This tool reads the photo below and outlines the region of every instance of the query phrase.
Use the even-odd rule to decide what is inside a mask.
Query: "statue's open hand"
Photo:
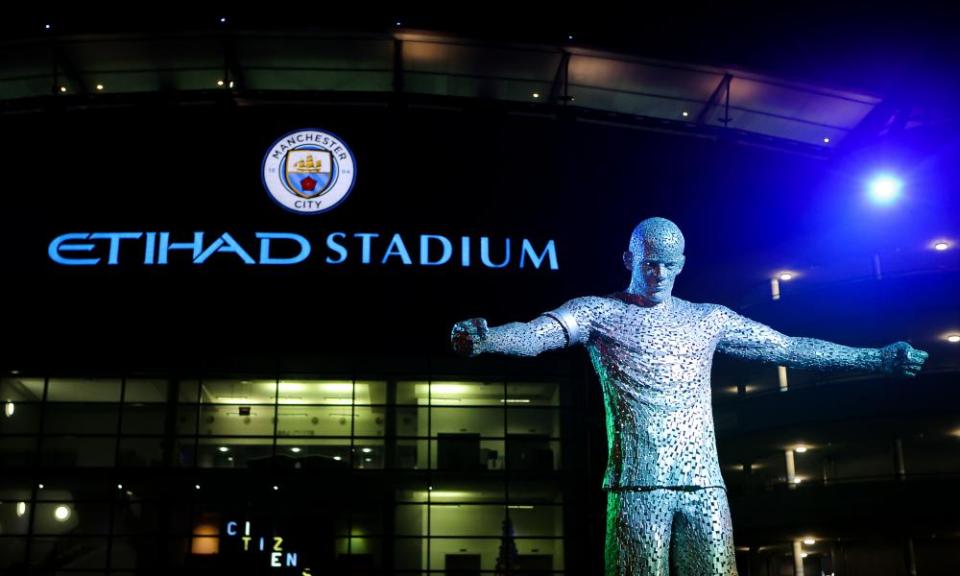
[[[905,377],[915,377],[920,371],[923,364],[928,357],[928,353],[914,348],[909,344],[905,342],[897,342],[881,348],[881,359],[883,372],[891,375]]]
[[[482,318],[475,318],[459,322],[454,325],[451,332],[451,344],[454,350],[458,353],[467,356],[476,356],[482,352],[481,345],[486,338],[488,333],[488,326],[486,320]]]

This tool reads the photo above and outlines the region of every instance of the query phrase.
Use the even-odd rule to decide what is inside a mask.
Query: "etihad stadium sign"
[[[551,239],[538,244],[526,238],[521,239],[462,236],[454,238],[436,234],[422,234],[406,237],[399,233],[382,235],[378,233],[334,231],[315,239],[291,232],[256,232],[236,237],[228,232],[212,235],[199,231],[187,236],[164,231],[126,231],[122,232],[73,232],[60,235],[53,239],[48,246],[48,257],[56,264],[67,266],[104,266],[133,265],[162,266],[181,263],[200,265],[216,260],[231,261],[245,265],[297,265],[312,261],[328,265],[355,263],[366,265],[441,266],[478,267],[501,269],[508,267],[559,270],[555,241]]]
[[[53,263],[65,266],[109,266],[128,265],[165,266],[169,264],[203,265],[210,261],[232,261],[241,265],[290,266],[311,261],[327,265],[354,263],[365,265],[441,266],[478,267],[498,269],[511,267],[558,270],[556,243],[552,239],[538,244],[525,238],[518,239],[424,234],[409,236],[393,233],[331,231],[324,236],[311,237],[289,232],[256,232],[237,235],[226,232],[211,234],[201,231],[178,233],[167,231],[108,231],[104,232],[70,232],[57,236],[48,244],[48,256]],[[283,135],[268,148],[262,163],[261,173],[264,186],[272,200],[287,211],[300,214],[318,214],[334,208],[349,196],[356,178],[356,161],[347,144],[332,133],[315,129],[303,129]]]

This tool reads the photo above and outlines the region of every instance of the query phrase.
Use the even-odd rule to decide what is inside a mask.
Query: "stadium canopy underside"
[[[0,48],[0,109],[9,113],[47,107],[51,100],[68,107],[137,102],[141,98],[174,96],[177,101],[216,98],[247,104],[289,101],[334,101],[427,103],[457,106],[480,102],[499,103],[518,113],[554,115],[711,137],[731,136],[744,141],[826,156],[870,127],[885,123],[883,101],[872,95],[803,84],[733,69],[652,60],[569,45],[530,45],[483,42],[433,33],[409,31],[379,34],[232,31],[228,32],[54,36],[8,42]]]

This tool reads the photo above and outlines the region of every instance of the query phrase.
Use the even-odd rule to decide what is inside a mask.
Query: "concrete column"
[[[914,547],[914,542],[912,538],[907,538],[907,564],[909,576],[918,576],[915,548]]]
[[[796,479],[795,458],[794,451],[791,449],[785,451],[785,461],[787,480],[788,484],[792,489],[796,484]]]
[[[779,389],[781,393],[789,390],[787,370],[785,366],[778,366],[778,371]]]
[[[804,576],[804,573],[802,544],[801,540],[793,540],[793,547],[794,571],[794,576]]]
[[[775,301],[779,300],[781,296],[780,291],[780,286],[779,279],[775,278],[771,278],[771,291],[772,299]]]
[[[895,453],[894,451],[895,467],[897,476],[900,481],[905,480],[906,474],[905,460],[903,450],[902,439],[898,437],[895,440],[894,445]]]

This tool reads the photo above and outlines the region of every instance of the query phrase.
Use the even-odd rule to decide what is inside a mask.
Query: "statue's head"
[[[639,296],[653,304],[658,304],[670,298],[676,276],[681,272],[685,261],[684,251],[685,241],[680,229],[671,221],[660,217],[654,217],[643,220],[635,227],[631,236],[628,249],[623,255],[623,263],[632,274],[629,292]]]

